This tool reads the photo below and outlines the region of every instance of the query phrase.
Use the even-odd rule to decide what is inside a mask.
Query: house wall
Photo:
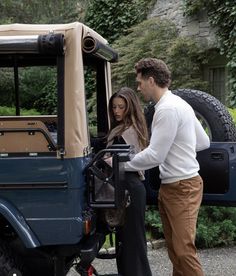
[[[204,64],[202,67],[202,76],[204,80],[208,81],[209,85],[209,92],[212,94],[224,103],[227,104],[227,96],[230,92],[229,86],[227,86],[227,74],[226,65],[227,61],[226,57],[219,54],[219,51],[214,51],[219,48],[219,44],[216,37],[214,28],[212,28],[209,22],[209,19],[205,10],[203,10],[195,16],[189,16],[185,15],[185,7],[184,0],[157,0],[155,5],[147,18],[157,17],[161,19],[167,19],[175,23],[180,35],[194,38],[194,39],[200,46],[204,50],[204,49],[210,53],[212,52],[212,58],[209,64]]]
[[[210,25],[206,11],[202,11],[196,16],[184,16],[184,9],[185,9],[183,0],[157,0],[155,5],[153,9],[149,15],[149,17],[158,17],[162,19],[168,19],[172,21],[177,27],[180,33],[180,35],[194,37],[199,43],[208,48],[216,47],[216,42],[215,31]]]

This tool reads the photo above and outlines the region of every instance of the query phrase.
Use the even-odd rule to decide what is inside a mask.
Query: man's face
[[[137,86],[137,90],[143,95],[145,101],[150,101],[152,99],[153,89],[152,80],[151,82],[150,78],[143,78],[141,73],[138,73],[136,77]]]

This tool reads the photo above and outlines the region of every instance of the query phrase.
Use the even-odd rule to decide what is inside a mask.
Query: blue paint
[[[83,228],[82,213],[87,204],[86,192],[86,185],[83,173],[83,169],[86,163],[87,158],[79,158],[59,160],[54,157],[37,157],[35,158],[4,158],[0,159],[0,185],[5,184],[7,186],[14,184],[15,189],[0,189],[0,213],[5,216],[4,209],[5,204],[10,211],[8,213],[14,213],[21,218],[22,224],[28,224],[23,226],[29,230],[29,235],[21,235],[23,241],[27,247],[35,247],[41,245],[76,244],[83,238]],[[18,233],[25,232],[21,229],[20,220],[14,223],[14,227]],[[31,184],[40,185],[40,188],[32,188]],[[46,188],[49,183],[51,188]],[[24,189],[21,189],[22,185],[24,185]],[[54,185],[58,188],[52,188]],[[34,242],[34,236],[37,237]]]
[[[39,246],[40,244],[37,238],[29,227],[21,213],[9,202],[8,201],[1,198],[0,201],[0,212],[7,220],[12,226],[15,230],[21,239],[25,243],[26,247],[31,248],[33,248]]]
[[[226,142],[221,142],[217,143],[211,143],[211,147],[217,148],[219,149],[223,149],[227,150],[229,159],[228,161],[229,163],[229,188],[227,192],[223,194],[204,194],[203,198],[204,202],[211,205],[212,204],[226,206],[236,206],[236,143]],[[216,185],[222,185],[225,183],[216,183]]]

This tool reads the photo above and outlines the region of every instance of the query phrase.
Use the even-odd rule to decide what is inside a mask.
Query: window
[[[225,104],[227,96],[226,94],[225,83],[225,67],[212,67],[214,68],[209,68],[209,75],[210,91],[212,95],[213,95],[223,103]]]
[[[19,55],[0,56],[0,85],[0,120],[1,124],[0,135],[0,154],[2,157],[9,156],[13,156],[21,154],[29,156],[44,155],[56,155],[56,151],[59,146],[59,142],[64,140],[58,138],[63,136],[62,130],[59,137],[58,125],[59,119],[57,115],[58,104],[57,102],[58,98],[57,93],[58,89],[57,76],[57,61],[55,57],[51,58],[41,58],[34,59],[34,56],[26,55]],[[62,110],[59,114],[64,114]]]
[[[99,137],[107,135],[108,130],[107,95],[105,80],[105,66],[104,61],[98,59],[94,59],[84,58],[85,62],[84,63],[85,89],[87,102],[88,122],[89,130],[92,137]]]
[[[87,103],[88,125],[90,136],[90,140],[91,146],[96,154],[100,149],[104,149],[106,145],[106,136],[108,132],[108,128],[107,95],[106,81],[105,74],[105,61],[90,56],[84,55],[84,65],[85,87],[86,97]]]
[[[38,67],[18,67],[18,91],[15,90],[14,68],[0,68],[0,116],[17,115],[29,116],[38,115],[57,115],[57,82],[56,75],[57,77],[56,67],[42,66]],[[18,112],[17,112],[16,108],[19,108]]]
[[[88,123],[89,132],[91,136],[91,137],[95,137],[98,135],[97,124],[97,81],[96,83],[97,75],[96,68],[94,68],[88,65],[84,67],[85,84],[86,102],[87,109]]]

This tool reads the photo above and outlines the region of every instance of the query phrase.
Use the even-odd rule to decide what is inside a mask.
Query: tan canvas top
[[[34,35],[47,34],[52,31],[56,33],[63,33],[65,37],[65,116],[65,149],[66,153],[65,158],[81,157],[84,153],[84,150],[89,146],[88,128],[86,118],[86,109],[84,87],[84,80],[83,65],[81,44],[83,37],[90,35],[96,38],[103,43],[107,44],[107,41],[94,31],[81,23],[75,22],[76,23],[53,25],[40,25],[18,24],[4,25],[0,26],[0,36],[23,35]],[[107,83],[107,89],[111,88],[109,80]]]

